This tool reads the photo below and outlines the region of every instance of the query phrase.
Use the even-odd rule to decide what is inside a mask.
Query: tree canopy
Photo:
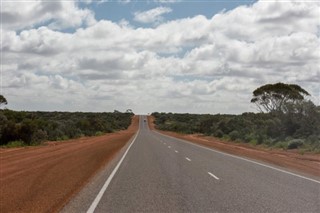
[[[0,95],[0,106],[8,104],[7,103],[7,102],[6,98],[2,95]]]
[[[266,111],[267,112],[287,112],[287,106],[290,104],[295,104],[304,100],[304,97],[310,95],[309,93],[298,85],[294,84],[285,84],[280,82],[275,84],[267,84],[260,87],[253,91],[253,97],[251,100],[252,103],[255,103],[262,112]]]

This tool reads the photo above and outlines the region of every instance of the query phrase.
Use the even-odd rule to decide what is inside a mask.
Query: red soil
[[[1,185],[0,202],[0,212],[58,212],[70,199],[75,194],[99,171],[120,151],[135,133],[138,128],[138,117],[135,116],[130,127],[126,130],[97,137],[89,137],[61,142],[49,142],[44,146],[7,149],[0,149],[0,181]]]
[[[237,143],[223,141],[213,137],[204,136],[199,134],[193,134],[191,135],[178,133],[167,131],[156,130],[157,131],[167,135],[182,139],[198,144],[228,153],[233,154],[238,156],[242,156],[267,162],[276,165],[290,169],[295,171],[320,177],[320,155],[318,154],[306,153],[302,155],[297,152],[297,150],[288,151],[276,149],[271,150],[261,147],[255,146],[251,146],[247,144],[235,144]],[[149,116],[148,121],[150,128],[155,131],[154,118],[155,117]]]

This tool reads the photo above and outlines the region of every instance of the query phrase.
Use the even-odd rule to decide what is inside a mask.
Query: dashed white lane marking
[[[191,161],[191,159],[187,157],[185,157],[186,160]]]
[[[169,150],[171,147],[172,146],[168,146]]]
[[[176,153],[179,153],[177,152],[179,151],[175,150]]]
[[[180,141],[185,143],[186,142],[191,145],[204,149],[217,153],[234,158],[242,160],[248,162],[265,167],[271,169],[287,174],[297,177],[314,182],[319,183],[320,183],[320,181],[310,178],[300,175],[278,168],[272,166],[257,162],[253,160],[248,159],[241,157],[229,154],[222,152],[209,148],[201,146],[185,140],[175,138],[171,136],[165,135],[161,133],[157,132],[153,130],[155,133],[159,134],[168,138],[171,138],[175,140]]]
[[[217,180],[219,180],[219,178],[210,172],[208,172],[208,174]]]

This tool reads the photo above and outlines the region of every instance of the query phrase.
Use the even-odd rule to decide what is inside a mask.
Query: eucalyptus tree
[[[7,103],[7,102],[6,98],[2,95],[0,95],[0,108],[2,105],[6,105]]]
[[[298,85],[294,84],[285,84],[280,82],[275,84],[267,84],[262,86],[258,88],[253,91],[253,97],[250,102],[256,104],[261,112],[280,112],[284,113],[288,112],[289,108],[288,106],[293,106],[300,103],[304,101],[305,97],[310,95],[308,92]]]

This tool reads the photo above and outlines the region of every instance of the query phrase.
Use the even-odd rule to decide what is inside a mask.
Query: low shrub
[[[16,141],[12,141],[8,143],[5,147],[9,148],[20,147],[26,146],[24,142],[20,140]]]
[[[308,142],[312,144],[316,144],[316,143],[320,144],[320,137],[316,135],[310,135],[307,139]]]
[[[234,141],[237,139],[239,139],[240,135],[238,131],[235,130],[229,133],[229,135],[231,140]]]
[[[276,148],[278,148],[286,150],[288,147],[288,143],[286,142],[278,142],[273,146]]]
[[[290,149],[296,149],[300,147],[304,144],[304,141],[300,139],[293,139],[289,141],[288,144],[287,148]]]
[[[214,132],[213,136],[220,138],[222,138],[224,134],[221,130],[218,130]]]
[[[252,145],[257,145],[257,140],[256,139],[252,139],[252,141],[251,139],[249,143]]]
[[[38,145],[47,140],[48,138],[47,132],[40,129],[36,130],[32,136],[31,144],[34,145]]]
[[[224,137],[220,138],[223,140],[229,141],[230,140],[230,136],[226,134],[222,136]]]
[[[252,134],[246,134],[244,137],[244,142],[249,143],[254,140],[255,140],[255,144],[256,144],[256,140],[255,139],[254,134],[250,133]]]
[[[104,133],[100,131],[97,131],[95,134],[95,136],[102,136]]]

